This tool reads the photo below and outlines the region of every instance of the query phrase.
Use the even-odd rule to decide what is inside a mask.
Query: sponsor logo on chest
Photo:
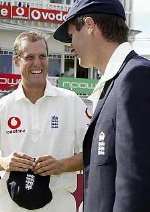
[[[25,133],[26,131],[26,130],[21,128],[21,125],[22,123],[20,118],[15,116],[11,116],[13,117],[8,118],[7,124],[9,128],[9,130],[6,130],[6,133],[9,134],[16,134]]]

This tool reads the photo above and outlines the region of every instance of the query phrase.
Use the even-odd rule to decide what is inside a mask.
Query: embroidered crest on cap
[[[31,190],[33,188],[35,180],[35,176],[31,174],[27,174],[25,182],[25,189],[27,190]]]

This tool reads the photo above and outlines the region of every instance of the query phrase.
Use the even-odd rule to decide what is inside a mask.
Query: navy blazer
[[[150,212],[150,61],[137,55],[133,50],[126,58],[119,71],[115,77],[106,83],[97,105],[95,112],[88,130],[85,136],[83,147],[84,171],[84,212]]]

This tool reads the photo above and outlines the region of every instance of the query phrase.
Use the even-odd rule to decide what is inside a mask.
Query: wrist
[[[68,168],[67,164],[66,159],[61,159],[60,162],[61,169],[60,167],[61,171],[61,173],[67,172],[68,170]]]

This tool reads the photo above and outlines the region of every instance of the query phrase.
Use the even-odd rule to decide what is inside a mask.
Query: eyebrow
[[[25,57],[28,56],[35,56],[36,54],[32,53],[26,53],[26,55],[24,55]],[[39,56],[40,55],[47,55],[46,51],[44,54],[44,52],[40,52],[42,53],[37,54]]]

